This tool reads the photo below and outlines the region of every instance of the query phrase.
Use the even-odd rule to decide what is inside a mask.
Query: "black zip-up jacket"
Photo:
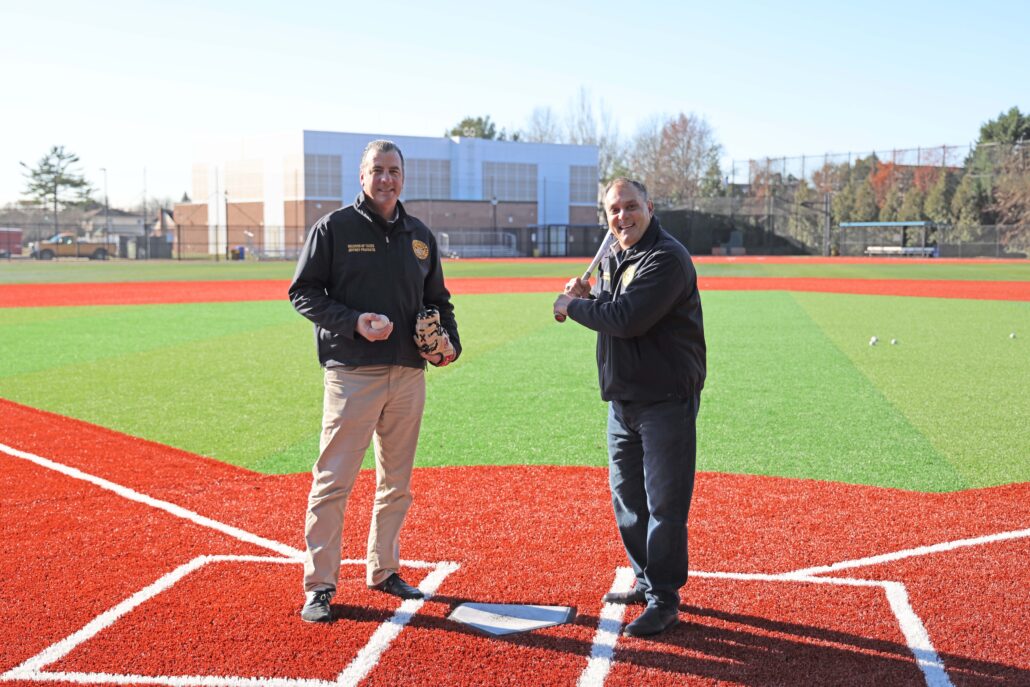
[[[459,356],[461,347],[449,292],[445,286],[436,242],[432,233],[422,222],[406,213],[398,201],[398,219],[390,224],[372,210],[363,194],[359,194],[353,205],[338,209],[317,221],[306,239],[289,292],[289,297],[296,311],[313,322],[319,361],[324,366],[329,362],[358,366],[388,364],[425,369],[425,361],[419,354],[413,339],[416,314],[426,305],[440,310],[441,320]],[[355,331],[358,316],[366,312],[385,314],[394,324],[394,330],[386,340],[373,342],[367,340]]]
[[[683,245],[661,228],[657,218],[653,219],[638,243],[626,250],[605,257],[591,299],[574,299],[567,307],[569,318],[597,332],[597,358],[601,397],[606,401],[654,401],[688,398],[703,387],[706,373],[706,355],[702,311],[696,272],[689,253]]]

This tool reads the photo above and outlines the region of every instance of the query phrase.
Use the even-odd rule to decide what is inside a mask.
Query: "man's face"
[[[402,192],[404,179],[401,158],[398,152],[394,150],[387,152],[370,153],[363,161],[360,172],[360,180],[362,189],[367,199],[377,211],[387,219],[391,219],[398,200]]]
[[[643,195],[633,184],[617,184],[609,190],[604,199],[605,210],[610,231],[618,241],[623,251],[637,243],[646,231],[653,215],[653,205],[649,199],[645,200]]]

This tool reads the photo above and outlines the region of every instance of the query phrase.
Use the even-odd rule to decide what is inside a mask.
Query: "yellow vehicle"
[[[33,244],[31,253],[32,257],[44,260],[48,260],[58,257],[83,257],[91,259],[103,260],[118,254],[118,240],[97,241],[81,238],[70,232],[61,232],[50,238]]]

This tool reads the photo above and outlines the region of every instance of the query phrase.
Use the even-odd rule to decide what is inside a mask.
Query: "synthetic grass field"
[[[331,635],[296,629],[299,600],[275,590],[299,585],[298,569],[262,559],[271,551],[291,562],[299,545],[307,476],[317,443],[322,387],[309,325],[284,300],[0,309],[0,398],[0,431],[4,542],[23,542],[4,551],[4,624],[10,628],[72,565],[110,580],[81,582],[72,615],[29,642],[1,636],[0,680],[240,685],[239,676],[280,676],[282,687],[299,686],[296,652],[336,649],[357,661],[385,625],[412,626],[386,642],[364,673],[340,658],[309,686],[352,682],[430,684],[599,684],[669,684],[678,682],[1016,684],[1030,679],[1030,602],[1023,565],[1029,525],[1030,303],[1025,297],[926,298],[771,290],[713,290],[703,292],[710,367],[699,420],[699,483],[692,523],[691,554],[701,567],[684,594],[691,621],[661,643],[598,641],[603,629],[623,620],[596,603],[623,564],[605,494],[604,407],[597,395],[592,333],[550,318],[551,293],[456,293],[455,302],[465,352],[457,365],[428,372],[429,395],[417,465],[421,468],[404,552],[425,561],[436,596],[424,609],[379,610],[375,597],[346,600]],[[957,282],[966,289],[985,283],[1030,281],[1025,262],[730,260],[697,260],[701,277],[757,277]],[[0,264],[0,284],[66,283],[79,302],[103,282],[188,281],[288,279],[293,267],[283,263],[15,263]],[[458,633],[443,618],[455,598],[577,605],[581,612],[574,625],[506,643]],[[128,625],[89,633],[67,674],[4,673],[144,587],[163,595],[164,631],[125,610]],[[228,640],[217,618],[205,639],[180,614],[192,593],[214,594],[226,578],[253,595],[253,606],[232,613],[269,618]],[[498,277],[509,291],[520,277],[568,277],[581,261],[458,261],[444,265],[449,279]],[[176,627],[190,636],[132,667],[119,652],[134,637],[174,636]],[[346,554],[359,557],[370,489],[366,473],[348,513]],[[196,563],[197,587],[147,586],[201,554],[239,556]],[[91,527],[141,538],[160,559],[141,566],[131,550],[88,533]],[[261,657],[261,649],[300,632],[287,654]],[[200,520],[114,488],[121,485],[170,505],[183,504]],[[244,658],[225,665],[226,640],[245,648]],[[270,475],[238,472],[188,454],[198,454]],[[70,522],[83,498],[95,506],[79,526]],[[219,535],[183,534],[178,518]],[[403,655],[436,668],[390,667]],[[446,672],[428,658],[436,650],[452,661]],[[93,495],[97,488],[119,495],[106,506]],[[145,536],[123,518],[154,526]],[[791,679],[799,665],[811,679]]]

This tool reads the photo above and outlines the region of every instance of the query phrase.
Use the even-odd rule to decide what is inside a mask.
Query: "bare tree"
[[[598,172],[601,180],[606,181],[617,175],[618,170],[623,168],[624,153],[619,138],[618,129],[613,119],[611,111],[603,100],[598,101],[596,115],[592,97],[586,88],[581,88],[571,103],[566,119],[566,134],[564,142],[580,145],[597,145],[599,152]]]
[[[688,200],[699,196],[701,184],[708,169],[718,160],[721,150],[712,130],[705,119],[694,114],[686,115],[682,114],[664,119],[653,118],[641,126],[631,145],[629,157],[629,167],[633,174],[645,181],[656,204],[668,207],[683,204]]]
[[[563,128],[558,116],[550,106],[534,108],[526,128],[522,133],[522,140],[526,142],[545,143],[564,143]]]

